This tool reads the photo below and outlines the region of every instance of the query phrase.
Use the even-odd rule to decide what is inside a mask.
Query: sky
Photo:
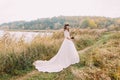
[[[64,16],[102,16],[115,18],[116,17],[120,17],[120,0],[0,0],[0,24],[8,22],[17,21],[25,20],[26,21],[34,20],[40,18],[47,18],[61,16],[61,15]]]

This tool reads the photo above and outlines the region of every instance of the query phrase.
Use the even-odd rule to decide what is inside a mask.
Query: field
[[[72,65],[60,72],[56,73],[48,73],[38,72],[34,67],[32,64],[35,61],[39,59],[44,60],[48,60],[54,56],[57,53],[64,38],[63,35],[63,31],[61,30],[54,32],[53,36],[49,37],[40,37],[39,35],[34,38],[31,43],[26,43],[22,37],[21,37],[19,41],[17,41],[11,37],[10,38],[8,33],[7,33],[2,37],[0,39],[0,80],[120,80],[120,32],[118,31],[108,31],[105,29],[71,29],[71,36],[73,36],[76,38],[72,41],[74,42],[79,54],[80,58],[80,62],[76,64]]]

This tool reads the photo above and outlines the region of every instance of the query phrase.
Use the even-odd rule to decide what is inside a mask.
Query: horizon
[[[89,0],[91,1],[83,0],[49,0],[51,1],[45,0],[0,0],[0,12],[1,10],[0,17],[0,25],[4,23],[6,23],[18,21],[30,21],[42,18],[48,18],[57,17],[62,15],[63,16],[89,16],[104,17],[115,18],[119,18],[120,16],[120,1],[118,0]],[[67,3],[69,4],[66,4]]]
[[[53,18],[53,17],[60,17],[63,16],[63,17],[67,17],[67,16],[64,16],[64,15],[59,15],[59,16],[52,16],[52,17],[41,17],[41,18],[32,19],[32,20],[15,20],[16,21],[4,22],[4,23],[0,23],[1,26],[2,24],[6,24],[6,23],[12,23],[12,22],[20,22],[20,21],[23,21],[23,22],[30,22],[36,20],[45,18],[44,19],[47,19],[48,18],[50,19],[50,18]],[[120,17],[106,17],[106,16],[79,16],[79,15],[78,16],[68,16],[68,17],[104,17],[104,18],[111,18],[111,19],[114,19],[114,18],[120,18]]]

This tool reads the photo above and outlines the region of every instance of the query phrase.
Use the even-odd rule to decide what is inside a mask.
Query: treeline
[[[59,29],[63,28],[63,27],[65,23],[68,23],[72,26],[70,27],[85,28],[90,28],[92,29],[97,28],[101,29],[102,28],[106,28],[110,30],[120,30],[120,18],[110,18],[102,17],[98,17],[92,16],[94,17],[86,16],[57,16],[59,17],[46,18],[42,18],[35,20],[33,20],[28,22],[24,21],[18,21],[14,22],[6,23],[0,25],[0,29],[9,29],[24,30],[43,30],[52,29],[56,30],[54,29]]]

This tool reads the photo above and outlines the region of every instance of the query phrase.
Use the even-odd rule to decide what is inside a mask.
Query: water
[[[22,32],[18,31],[16,32],[12,31],[8,31],[0,30],[0,36],[1,38],[4,34],[8,33],[10,37],[15,38],[13,39],[19,40],[21,37],[24,38],[25,42],[31,42],[34,38],[35,36],[40,35],[42,37],[46,36],[50,36],[54,33],[48,32]]]
[[[0,30],[0,37],[2,37],[4,33],[4,31],[2,30]]]

